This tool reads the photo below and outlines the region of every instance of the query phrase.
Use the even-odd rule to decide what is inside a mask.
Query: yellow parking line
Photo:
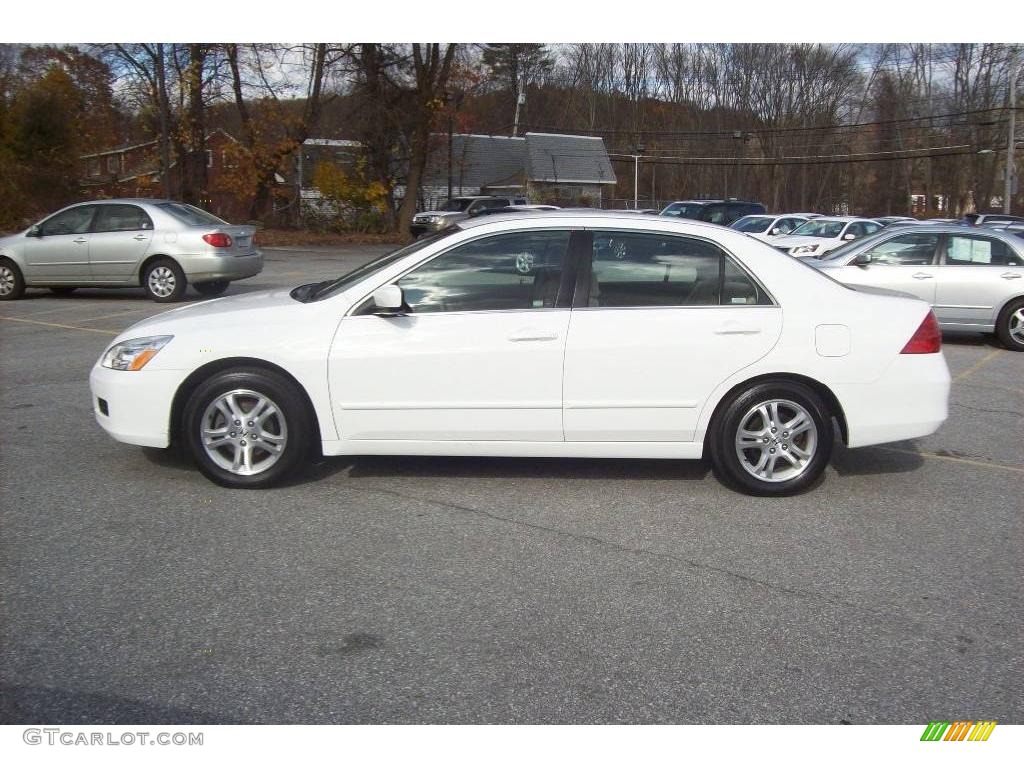
[[[924,458],[931,458],[987,468],[1004,470],[1024,474],[1024,467],[1019,467],[993,462],[950,456],[924,451],[914,451],[884,446],[875,446],[880,450],[908,455],[918,456]]]
[[[952,381],[957,382],[971,375],[976,372],[990,361],[1000,354],[1001,354],[1002,350],[994,349],[970,367],[953,377]]]
[[[0,320],[38,325],[42,326],[83,331],[103,334],[106,335],[118,335],[121,331],[115,331],[83,327],[79,326],[45,322],[46,321],[38,321],[21,318],[16,318],[0,316]]]

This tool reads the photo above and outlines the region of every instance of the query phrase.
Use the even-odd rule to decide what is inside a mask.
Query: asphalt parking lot
[[[0,304],[0,390],[4,413],[0,455],[0,722],[127,723],[196,722],[923,723],[944,718],[1024,723],[1024,546],[1024,358],[975,335],[946,336],[944,349],[955,380],[949,421],[929,439],[836,453],[824,482],[800,498],[762,499],[740,496],[718,484],[705,462],[420,458],[342,458],[325,460],[288,487],[252,492],[219,489],[171,454],[114,443],[92,420],[87,373],[112,336],[131,323],[164,309],[136,291],[81,290],[68,298],[30,289],[23,301]],[[388,249],[384,246],[302,250],[268,249],[265,273],[231,287],[230,294],[325,279]]]

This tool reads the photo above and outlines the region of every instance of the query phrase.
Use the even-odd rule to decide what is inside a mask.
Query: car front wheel
[[[997,322],[997,336],[1004,346],[1011,350],[1018,351],[1024,351],[1024,299],[1019,299],[1009,304],[1001,313]]]
[[[280,374],[260,369],[239,369],[218,373],[199,386],[191,395],[184,410],[183,425],[186,443],[201,472],[216,483],[231,488],[264,488],[279,482],[299,466],[307,454],[313,432],[311,417],[300,393],[292,382]]]
[[[756,384],[732,397],[711,430],[711,458],[719,477],[728,484],[747,493],[764,496],[781,496],[797,494],[809,488],[821,475],[830,458],[834,436],[831,416],[821,399],[812,389],[796,382],[777,381]]]

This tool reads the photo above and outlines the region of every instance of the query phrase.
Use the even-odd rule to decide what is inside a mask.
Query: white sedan
[[[852,217],[820,217],[806,222],[794,230],[789,235],[778,237],[772,240],[771,245],[781,251],[797,258],[819,258],[824,254],[846,243],[880,231],[884,226],[875,220]]]
[[[828,463],[836,431],[852,447],[920,437],[934,432],[946,418],[950,379],[930,306],[916,299],[853,290],[741,233],[694,221],[585,211],[482,217],[402,248],[333,281],[198,303],[146,319],[122,333],[97,361],[89,380],[98,424],[119,441],[158,448],[184,443],[206,477],[225,486],[247,488],[270,486],[297,469],[313,455],[391,454],[711,459],[719,479],[743,491],[765,495],[792,494],[810,487]],[[533,254],[536,268],[526,275],[515,267],[524,252]]]

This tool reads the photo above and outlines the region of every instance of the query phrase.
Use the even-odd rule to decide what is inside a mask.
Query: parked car
[[[744,233],[764,242],[769,242],[776,237],[790,234],[794,230],[809,220],[807,216],[796,214],[783,214],[779,215],[750,215],[742,217],[728,226]]]
[[[965,215],[963,220],[968,224],[974,226],[979,226],[995,224],[999,224],[1020,223],[1024,222],[1024,217],[1021,217],[1002,213],[990,214],[969,213]]]
[[[895,225],[911,225],[921,223],[918,219],[912,217],[898,216],[885,216],[881,217],[875,217],[873,220],[879,223],[884,227],[887,227]]]
[[[727,226],[743,216],[767,213],[764,204],[730,199],[728,200],[693,200],[672,202],[661,211],[660,216],[690,219]]]
[[[415,214],[410,227],[412,235],[417,237],[426,233],[442,231],[453,226],[458,222],[479,214],[489,209],[505,208],[514,205],[527,205],[527,198],[519,197],[491,196],[478,196],[454,197],[448,200],[438,209]]]
[[[835,251],[825,260],[811,263],[833,278],[846,284],[896,290],[916,296],[932,305],[939,324],[942,329],[994,333],[1007,348],[1024,352],[1024,239],[1010,232],[985,229],[968,229],[955,225],[921,225],[912,229],[885,230],[877,236],[853,243]]]
[[[817,218],[806,222],[787,236],[777,238],[771,242],[772,246],[785,253],[798,258],[819,257],[847,242],[872,234],[882,229],[882,225],[874,220],[848,217],[827,217]]]
[[[749,493],[780,496],[808,489],[827,465],[836,431],[851,448],[932,434],[946,418],[950,379],[934,317],[926,303],[916,299],[854,291],[736,231],[667,217],[562,211],[514,218],[482,217],[413,243],[332,281],[202,303],[145,319],[113,339],[90,373],[95,418],[112,437],[123,442],[161,448],[184,443],[207,478],[228,487],[261,488],[282,480],[314,455],[387,454],[711,459],[719,478]],[[540,242],[561,259],[527,277],[507,269],[515,254]],[[607,236],[627,243],[641,258],[601,259],[593,244]]]
[[[231,282],[260,274],[264,259],[254,243],[255,227],[234,226],[197,207],[169,200],[137,199],[116,199],[76,204],[62,209],[25,231],[0,240],[0,300],[20,299],[26,287],[45,287],[61,295],[68,294],[80,287],[141,287],[156,302],[173,302],[181,298],[190,282],[201,295],[216,296],[225,292]]]

